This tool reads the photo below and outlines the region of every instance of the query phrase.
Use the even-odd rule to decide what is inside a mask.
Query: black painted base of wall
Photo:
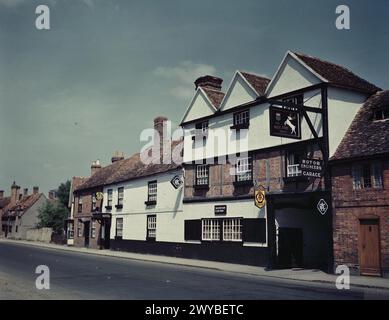
[[[168,256],[193,259],[206,260],[249,265],[267,267],[270,265],[269,257],[270,253],[268,247],[247,247],[242,245],[242,243],[218,243],[214,242],[198,244],[188,243],[160,242],[153,242],[134,240],[113,239],[115,240],[111,240],[111,248],[112,250]]]

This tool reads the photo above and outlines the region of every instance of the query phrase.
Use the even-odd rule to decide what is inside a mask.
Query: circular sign
[[[95,199],[99,201],[103,199],[103,193],[101,192],[96,192],[95,197],[97,198]]]

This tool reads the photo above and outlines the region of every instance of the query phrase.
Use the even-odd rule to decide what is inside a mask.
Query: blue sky
[[[222,77],[224,91],[236,68],[272,77],[287,50],[299,51],[344,65],[359,75],[383,88],[389,88],[389,48],[388,1],[283,1],[279,0],[265,1],[181,1],[79,0],[0,0],[0,124],[0,188],[7,191],[14,180],[24,188],[39,185],[44,192],[75,175],[88,176],[91,160],[99,159],[106,165],[115,150],[124,151],[127,156],[138,151],[142,146],[138,136],[143,129],[152,126],[153,117],[164,115],[177,124],[185,111],[194,90],[193,82],[199,75],[210,74]],[[51,30],[39,32],[35,27],[35,7],[44,3],[50,6]],[[338,31],[335,27],[335,7],[340,4],[348,4],[351,12],[351,30]]]

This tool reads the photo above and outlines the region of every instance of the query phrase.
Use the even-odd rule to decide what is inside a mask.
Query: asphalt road
[[[28,246],[20,244],[0,243],[0,299],[180,299],[319,299],[360,299],[389,298],[389,291],[370,289],[352,288],[348,290],[337,290],[334,285],[328,284],[270,278],[225,272],[210,269],[180,266],[160,263],[138,261],[120,258],[109,257]],[[34,273],[37,265],[47,265],[50,270],[50,290],[38,290],[35,286],[35,280],[39,275]]]

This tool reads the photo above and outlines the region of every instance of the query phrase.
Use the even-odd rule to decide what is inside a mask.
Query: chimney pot
[[[33,189],[33,194],[38,194],[39,192],[39,187],[38,186],[34,186]]]
[[[95,174],[100,168],[101,170],[101,166],[100,161],[98,158],[96,161],[92,161],[91,168],[91,175]]]
[[[220,91],[221,91],[223,79],[214,76],[207,75],[197,78],[194,83],[196,85],[195,86],[196,91],[198,87],[206,88],[215,90]]]
[[[124,152],[115,151],[114,155],[112,156],[111,161],[113,163],[117,161],[123,160],[124,158]]]
[[[14,181],[11,187],[11,201],[12,203],[16,203],[19,199],[19,191],[20,187],[17,185],[16,186],[16,182]]]
[[[28,196],[28,188],[24,188],[23,191],[23,196],[26,197]]]

